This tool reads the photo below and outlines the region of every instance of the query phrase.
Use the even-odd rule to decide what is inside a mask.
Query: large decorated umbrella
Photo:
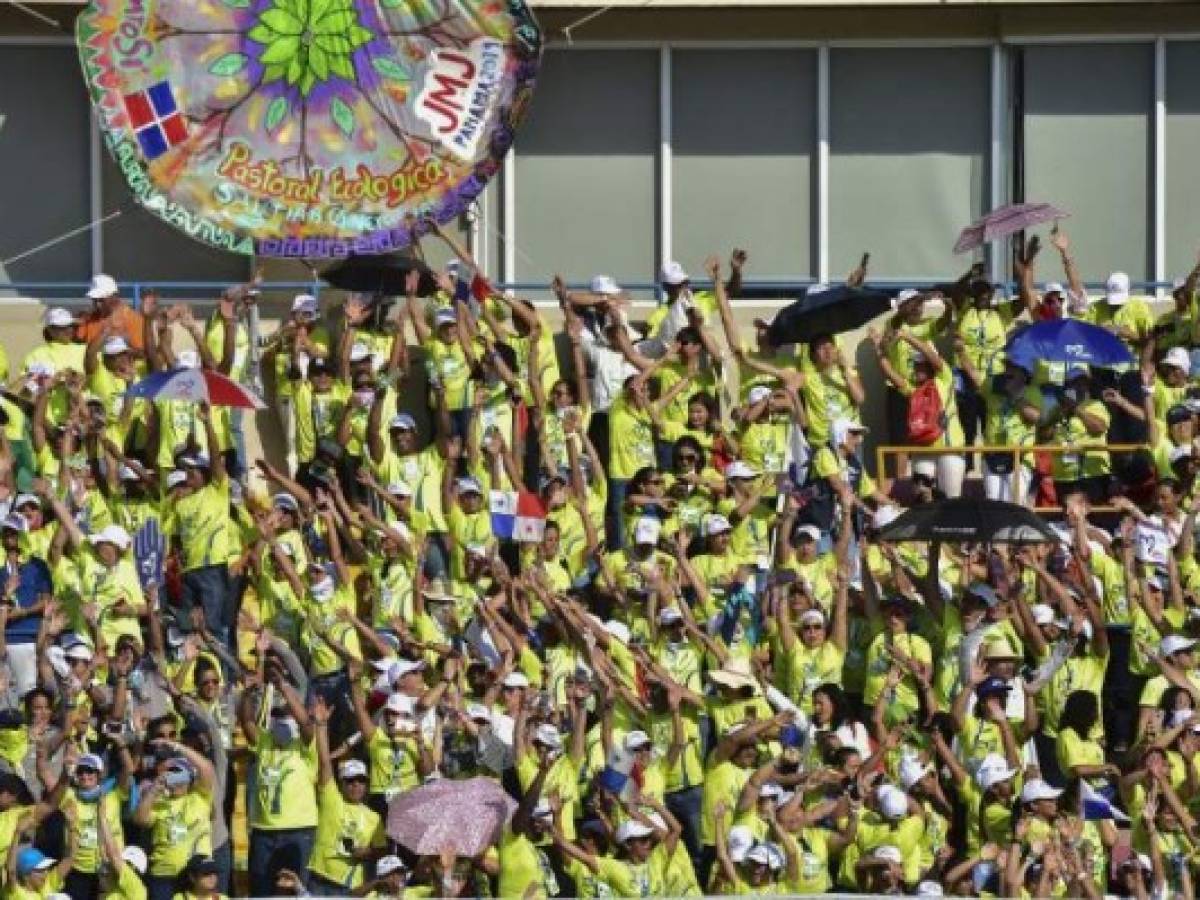
[[[1038,360],[1071,364],[1101,366],[1123,365],[1133,362],[1133,356],[1127,345],[1116,335],[1104,328],[1074,319],[1060,319],[1035,323],[1017,332],[1007,343],[1006,352],[1009,357],[1030,367]]]
[[[77,21],[77,37],[84,73],[106,143],[139,203],[165,220],[211,246],[246,254],[315,258],[386,252],[409,245],[434,219],[444,223],[465,210],[497,171],[528,105],[540,60],[542,34],[523,0],[92,0]]]
[[[1009,205],[996,209],[963,229],[954,247],[954,253],[963,253],[979,247],[986,243],[1003,238],[1034,226],[1068,217],[1069,213],[1048,203],[1023,203]]]
[[[890,311],[892,294],[882,291],[859,287],[835,286],[816,291],[809,291],[802,297],[779,312],[769,326],[768,339],[776,346],[805,342],[820,334],[836,334],[855,329]]]
[[[178,368],[153,373],[130,387],[127,392],[129,396],[152,400],[171,400],[200,403],[204,402],[217,406],[251,409],[264,409],[264,403],[252,391],[222,374],[208,370],[188,368]]]
[[[1059,538],[1048,523],[1027,507],[1001,501],[969,498],[955,498],[919,506],[908,510],[880,531],[879,540],[892,542],[939,541],[961,543],[1021,543],[1058,542]]]
[[[462,781],[439,779],[402,794],[392,801],[388,809],[387,834],[417,855],[435,855],[452,846],[458,856],[477,857],[498,840],[517,805],[493,779],[478,777]]]

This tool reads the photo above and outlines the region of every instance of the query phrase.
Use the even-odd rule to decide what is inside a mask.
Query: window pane
[[[986,48],[940,49],[834,49],[830,56],[830,277],[840,279],[858,263],[862,251],[871,252],[871,274],[876,277],[922,279],[959,271],[967,260],[951,252],[959,231],[982,212],[986,203],[990,116],[990,51]]]
[[[1200,205],[1200,180],[1196,176],[1196,166],[1200,156],[1200,42],[1167,42],[1166,203],[1166,278],[1182,277],[1195,265],[1197,248],[1200,243],[1200,221],[1196,215]]]
[[[716,251],[724,262],[734,241],[750,251],[753,278],[807,278],[813,274],[811,184],[815,139],[815,50],[676,50],[672,55],[673,255],[686,266],[698,270],[705,256]]]
[[[1151,177],[1150,153],[1153,88],[1153,47],[1148,44],[1110,44],[1083,46],[1032,46],[1024,49],[1026,200],[1057,204],[1072,214],[1063,224],[1071,236],[1085,281],[1103,281],[1110,270],[1124,270],[1136,281],[1152,277]],[[1060,277],[1057,268],[1039,273],[1040,277]]]
[[[599,269],[624,282],[650,282],[656,270],[658,107],[658,54],[654,51],[561,50],[546,52],[528,121],[520,131],[516,148],[517,232],[515,236],[517,274],[521,281],[546,281],[557,270],[571,281],[585,281]]]
[[[88,176],[88,105],[75,47],[39,47],[5,46],[0,52],[0,171],[5,172],[0,182],[0,232],[0,259],[9,258],[90,223]],[[90,274],[90,232],[85,231],[0,269],[1,281],[86,281]]]

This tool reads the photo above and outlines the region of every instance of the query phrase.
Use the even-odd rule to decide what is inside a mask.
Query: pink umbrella
[[[954,247],[954,253],[963,253],[981,246],[985,243],[996,240],[1021,231],[1027,228],[1068,217],[1069,213],[1047,203],[1025,203],[1005,206],[995,210],[963,229]]]
[[[459,856],[476,857],[500,839],[501,832],[518,805],[493,779],[477,777],[461,781],[442,779],[428,783],[398,796],[389,804],[387,834],[417,855],[436,855],[451,846]]]

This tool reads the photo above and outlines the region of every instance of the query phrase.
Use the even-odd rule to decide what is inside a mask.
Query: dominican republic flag
[[[524,491],[490,491],[490,514],[493,535],[499,539],[529,543],[541,541],[544,532],[546,511],[540,499],[534,494]]]
[[[146,160],[153,160],[165,154],[173,147],[185,141],[188,136],[188,125],[179,110],[169,81],[163,81],[148,88],[123,96],[130,123]]]
[[[632,800],[638,796],[643,785],[644,773],[642,767],[634,761],[633,754],[620,747],[615,747],[610,754],[606,765],[597,778],[599,786],[613,794],[621,800]]]
[[[1084,819],[1088,821],[1099,820],[1114,820],[1118,822],[1130,822],[1129,818],[1100,792],[1096,790],[1085,780],[1081,782],[1081,791]]]

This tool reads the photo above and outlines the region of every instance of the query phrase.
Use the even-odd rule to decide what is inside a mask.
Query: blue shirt
[[[27,609],[36,605],[42,595],[52,593],[52,583],[49,569],[46,563],[39,558],[31,558],[18,564],[18,584],[14,596],[5,597],[5,601],[20,609]],[[42,622],[42,615],[25,617],[9,624],[6,629],[6,641],[11,644],[26,644],[35,642]],[[5,564],[2,576],[6,582],[10,573],[9,564]]]

